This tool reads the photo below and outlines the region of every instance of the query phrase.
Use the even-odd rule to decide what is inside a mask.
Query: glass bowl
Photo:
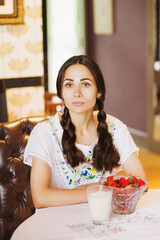
[[[146,183],[144,185],[137,187],[130,186],[125,188],[113,187],[112,204],[112,211],[117,214],[130,214],[134,212],[137,204],[140,198],[145,191],[148,187],[148,182],[145,180],[138,177],[137,178],[142,180]],[[117,180],[123,177],[128,180],[129,176],[127,176],[115,175],[113,178],[113,180]],[[102,184],[103,185],[106,180],[106,178],[102,178],[100,184]]]

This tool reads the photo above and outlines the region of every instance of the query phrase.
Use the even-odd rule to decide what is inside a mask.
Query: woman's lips
[[[79,107],[83,105],[85,103],[83,102],[73,102],[73,105],[77,107]]]

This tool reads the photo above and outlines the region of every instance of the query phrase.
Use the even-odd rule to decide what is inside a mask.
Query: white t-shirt
[[[24,157],[24,163],[32,166],[32,161],[33,155],[45,161],[50,166],[52,175],[51,180],[50,187],[54,188],[65,189],[71,189],[81,185],[98,182],[102,176],[108,177],[107,176],[116,174],[118,171],[122,170],[122,167],[127,158],[133,153],[139,151],[134,142],[125,124],[113,116],[107,115],[107,122],[109,131],[111,134],[113,139],[113,143],[117,149],[120,155],[119,167],[113,169],[112,173],[108,171],[104,172],[97,171],[93,168],[92,163],[92,159],[93,149],[97,142],[89,146],[83,145],[76,143],[77,148],[78,148],[82,151],[86,158],[86,162],[81,164],[77,167],[73,168],[69,165],[64,157],[62,149],[61,141],[63,132],[62,126],[61,126],[58,113],[50,119],[46,121],[37,124],[34,128],[31,133],[25,150]],[[39,173],[39,178],[41,177],[41,173]]]

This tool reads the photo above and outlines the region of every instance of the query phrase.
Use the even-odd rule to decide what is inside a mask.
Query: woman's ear
[[[98,92],[97,94],[97,98],[100,99],[101,97],[101,93]]]

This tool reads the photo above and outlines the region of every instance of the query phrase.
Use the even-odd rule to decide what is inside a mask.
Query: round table
[[[88,204],[80,204],[67,206],[57,207],[53,207],[37,210],[36,213],[25,221],[16,229],[11,238],[11,240],[23,240],[21,239],[30,240],[89,240],[93,239],[106,240],[106,239],[113,240],[136,240],[134,239],[143,240],[160,240],[160,189],[153,189],[143,194],[137,205],[134,213],[127,215],[120,215],[112,213],[109,225],[97,226],[92,224],[90,217],[89,211]]]

